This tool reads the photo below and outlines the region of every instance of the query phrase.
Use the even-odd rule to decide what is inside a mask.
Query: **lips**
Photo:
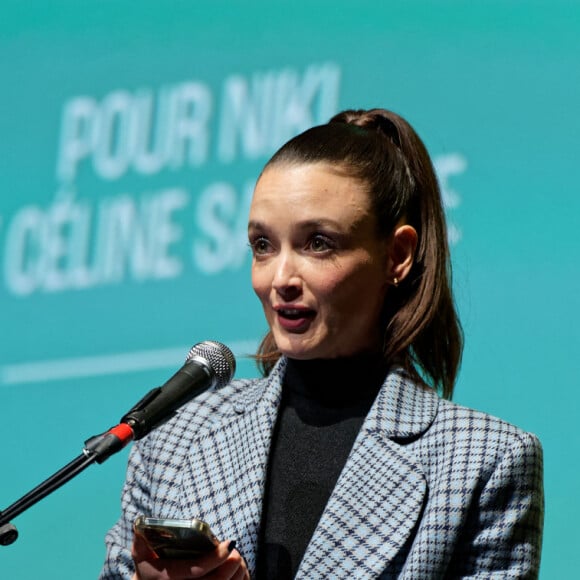
[[[284,329],[296,332],[305,331],[316,314],[314,310],[303,308],[276,307],[277,318],[280,325]]]

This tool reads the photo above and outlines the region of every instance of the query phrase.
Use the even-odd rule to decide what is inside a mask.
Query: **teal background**
[[[338,109],[383,106],[404,115],[423,137],[437,165],[446,195],[448,216],[454,230],[452,246],[456,295],[466,335],[466,350],[454,400],[501,417],[539,435],[545,451],[546,520],[541,578],[574,578],[576,571],[574,554],[579,542],[579,352],[580,262],[579,257],[580,3],[571,1],[517,1],[271,2],[36,1],[4,1],[0,10],[0,337],[0,509],[4,508],[80,453],[84,439],[109,427],[150,388],[163,382],[179,367],[190,345],[212,337],[232,346],[238,356],[238,377],[257,375],[247,355],[266,328],[249,283],[249,258],[244,239],[246,192],[285,131],[298,132],[307,121],[322,122]],[[86,288],[34,289],[26,294],[15,293],[11,276],[18,219],[28,206],[44,217],[54,208],[92,207],[127,196],[136,207],[146,199],[178,187],[188,199],[169,216],[176,238],[164,249],[181,270],[162,279],[149,276],[127,263],[119,278]],[[80,161],[75,179],[65,182],[57,174],[64,104],[85,95],[100,103],[114,91],[159,91],[189,81],[205,87],[212,106],[207,159],[194,166],[184,163],[146,175],[132,169],[113,179],[104,179],[88,159]],[[100,466],[95,466],[15,520],[21,536],[13,546],[0,548],[0,569],[4,578],[96,578],[104,555],[103,536],[117,518],[127,450]],[[277,78],[295,78],[301,87],[308,70],[327,70],[331,97],[310,103],[309,114],[280,127],[266,123],[262,145],[247,149],[240,143],[252,132],[251,122],[238,134],[237,153],[232,161],[218,156],[227,82],[238,75],[250,84],[268,73]],[[206,188],[224,183],[228,192],[215,212],[213,235],[199,204]],[[214,249],[214,273],[205,272],[191,247]],[[28,239],[17,254],[28,264],[37,264],[39,248]],[[255,93],[251,100],[259,114],[272,105],[276,92],[267,100]],[[84,228],[91,253],[96,246],[97,230]],[[71,222],[64,223],[56,238],[71,240]],[[55,273],[66,271],[67,258],[61,255],[54,264]]]

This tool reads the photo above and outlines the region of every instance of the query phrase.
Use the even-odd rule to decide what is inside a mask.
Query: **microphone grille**
[[[233,377],[236,367],[235,357],[230,349],[225,345],[216,341],[206,341],[193,345],[186,356],[186,363],[194,358],[200,358],[207,362],[214,374],[215,388],[221,388],[230,382]]]

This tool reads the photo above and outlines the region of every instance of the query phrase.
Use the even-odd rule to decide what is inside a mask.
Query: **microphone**
[[[162,423],[168,420],[177,409],[198,395],[211,388],[220,389],[232,380],[236,365],[234,355],[228,347],[216,341],[204,341],[193,346],[188,353],[185,363],[165,384],[150,391],[132,408],[122,417],[120,423],[104,433],[87,439],[83,451],[84,455],[100,464],[127,445],[130,441],[141,439]]]
[[[234,355],[228,347],[221,343],[214,341],[204,341],[193,346],[188,353],[184,364],[163,386],[155,388],[148,393],[128,412],[121,419],[120,423],[129,426],[132,432],[132,439],[139,440],[159,425],[169,419],[177,409],[198,395],[209,389],[217,389],[221,388],[230,382],[234,374],[236,365]]]

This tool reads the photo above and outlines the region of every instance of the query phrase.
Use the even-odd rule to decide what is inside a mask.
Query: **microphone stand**
[[[3,511],[0,511],[0,545],[11,545],[18,537],[18,531],[15,526],[11,524],[10,520],[19,515],[29,508],[76,476],[94,462],[101,464],[112,455],[120,450],[134,438],[134,431],[129,423],[121,423],[106,432],[88,439],[82,453],[72,461],[11,505]]]
[[[106,432],[88,439],[85,443],[82,454],[6,509],[0,512],[0,545],[10,545],[18,538],[18,531],[9,521],[60,487],[95,462],[101,464],[113,454],[119,451],[132,440],[139,440],[170,417],[177,409],[198,394],[216,385],[223,386],[231,380],[235,367],[235,359],[230,350],[223,344],[213,341],[206,341],[193,346],[190,350],[184,366],[167,381],[163,387],[157,387],[148,392],[143,398],[122,417],[120,423]]]

